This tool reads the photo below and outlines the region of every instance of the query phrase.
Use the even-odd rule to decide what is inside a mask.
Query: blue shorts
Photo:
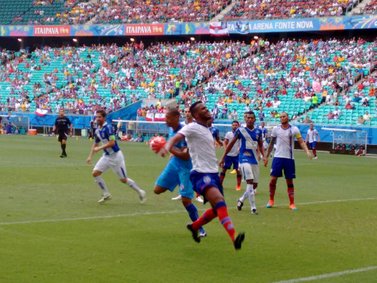
[[[270,176],[278,177],[282,177],[282,173],[284,169],[284,175],[286,179],[293,179],[296,177],[295,172],[295,163],[294,159],[283,158],[275,157],[273,160],[271,168]]]
[[[317,142],[315,141],[311,143],[309,143],[310,150],[311,149],[316,149],[316,146]]]
[[[194,197],[194,193],[192,185],[190,179],[190,168],[183,168],[174,162],[169,161],[169,162],[163,171],[160,175],[155,184],[161,187],[165,188],[172,192],[179,185],[179,192],[181,196],[192,199]]]
[[[211,187],[217,187],[223,196],[223,188],[220,182],[220,179],[218,173],[200,173],[194,170],[192,170],[190,175],[190,179],[193,186],[193,190],[199,194],[203,196],[205,192],[205,190]],[[208,201],[204,197],[204,202]]]
[[[230,156],[226,155],[224,160],[224,164],[223,169],[230,169],[233,165],[233,169],[234,169],[238,170],[239,166],[239,157],[237,156]]]

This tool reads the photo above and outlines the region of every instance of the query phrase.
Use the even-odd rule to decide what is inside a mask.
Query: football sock
[[[217,203],[215,207],[218,217],[221,223],[225,229],[232,240],[234,243],[235,235],[235,230],[231,219],[228,214],[226,204],[224,201],[221,201]]]
[[[226,175],[226,173],[221,172],[219,178],[220,176],[220,182],[222,186],[224,179]]]
[[[256,205],[254,189],[252,184],[247,184],[247,188],[246,190],[248,193],[249,202],[251,207],[251,209],[256,209]]]
[[[316,149],[311,150],[313,151],[313,154],[315,158],[317,156],[316,151]]]
[[[196,207],[193,203],[192,203],[185,207],[185,208],[187,211],[191,220],[193,221],[191,222],[194,222],[199,218],[198,211]],[[201,226],[200,230],[201,232],[205,232],[205,231]]]
[[[95,179],[95,181],[98,185],[102,191],[103,193],[103,195],[107,195],[110,194],[107,187],[105,182],[101,176],[94,177]]]
[[[270,196],[270,200],[274,200],[274,197],[276,189],[276,182],[270,181],[269,186]]]
[[[291,204],[289,205],[294,204],[294,187],[293,183],[288,183],[288,185],[287,183],[288,187],[287,191],[290,203]]]
[[[61,144],[62,154],[65,155],[66,155],[66,150],[65,152],[66,148],[66,144]]]
[[[243,201],[244,203],[245,199],[249,198],[249,193],[247,189],[246,189],[244,193],[239,199],[242,203]]]
[[[135,181],[130,178],[127,178],[127,184],[140,195],[142,193],[142,189],[137,185]]]
[[[237,179],[237,187],[240,187],[241,185],[242,175],[240,174],[238,174],[236,175]]]
[[[196,221],[192,223],[192,228],[195,230],[200,230],[198,229],[208,223],[217,216],[215,211],[213,208],[209,208],[211,209],[206,210],[201,217],[199,217]]]

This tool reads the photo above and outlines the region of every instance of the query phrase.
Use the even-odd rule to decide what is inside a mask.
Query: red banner
[[[55,36],[59,37],[64,36],[70,36],[70,26],[67,25],[63,26],[51,26],[43,25],[45,26],[39,25],[35,26],[34,27],[34,36],[46,36],[48,37]]]
[[[164,33],[164,24],[126,24],[125,27],[125,35],[129,36],[134,35],[134,36],[141,35],[163,35]]]

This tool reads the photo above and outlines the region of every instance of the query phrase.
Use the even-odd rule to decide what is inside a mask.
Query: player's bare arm
[[[271,137],[271,140],[268,147],[267,152],[264,156],[264,166],[267,166],[268,162],[268,159],[273,149],[274,145],[276,142],[276,137]]]
[[[182,134],[178,133],[176,135],[169,139],[165,146],[160,152],[162,156],[165,156],[168,152],[172,153],[171,151],[174,145],[176,144],[183,139],[184,139],[184,136]]]
[[[187,147],[182,148],[172,147],[170,151],[170,153],[179,158],[183,160],[189,160],[190,158],[189,152]]]
[[[95,152],[94,153],[94,148],[98,146],[98,143],[93,143],[93,144],[90,151],[89,155],[86,161],[88,164],[91,164],[92,159],[93,155]]]
[[[305,151],[307,156],[308,156],[308,158],[312,159],[313,157],[312,153],[309,150],[307,146],[305,141],[304,141],[302,137],[298,138],[297,139],[297,140],[301,148]]]

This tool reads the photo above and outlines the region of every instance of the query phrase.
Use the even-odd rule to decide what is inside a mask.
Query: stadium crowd
[[[317,1],[313,0],[308,1],[300,0],[293,1],[279,0],[239,0],[225,17],[226,20],[237,19],[269,19],[292,18],[314,17],[337,16],[344,15],[347,8],[352,6],[358,0],[321,0]]]

